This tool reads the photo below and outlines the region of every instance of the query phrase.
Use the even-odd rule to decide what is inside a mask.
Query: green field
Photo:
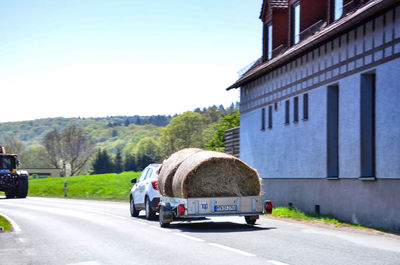
[[[3,227],[4,231],[9,231],[11,229],[11,225],[8,221],[8,220],[4,218],[4,217],[0,215],[0,227]]]
[[[85,199],[104,200],[127,201],[129,200],[129,192],[133,185],[130,181],[133,178],[137,178],[140,174],[140,172],[124,172],[120,174],[113,173],[109,174],[76,176],[63,178],[57,178],[35,179],[29,181],[29,191],[28,196],[53,197],[64,197],[64,182],[67,181],[67,197],[70,198]]]

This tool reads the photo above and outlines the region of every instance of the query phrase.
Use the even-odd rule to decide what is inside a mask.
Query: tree
[[[114,170],[114,165],[112,161],[111,157],[106,150],[99,149],[98,152],[97,152],[92,164],[93,170],[93,174],[99,174],[112,173]]]
[[[144,120],[143,122],[140,116],[137,116],[137,118],[135,124],[139,125],[143,125],[144,124]]]
[[[114,171],[117,173],[121,173],[123,170],[123,163],[122,159],[121,148],[119,148],[118,147],[117,152],[115,156],[114,169]]]
[[[225,143],[225,131],[232,128],[238,127],[240,123],[240,115],[239,110],[235,109],[228,114],[223,116],[216,125],[216,130],[215,130],[211,139],[207,144],[207,149],[219,151],[224,151]]]
[[[75,125],[70,125],[61,131],[63,150],[63,155],[66,162],[70,164],[71,170],[71,175],[75,175],[84,167],[87,162],[91,157],[94,151],[94,147],[95,145],[91,138],[85,133],[83,129]]]
[[[171,120],[168,126],[163,129],[161,135],[161,141],[160,143],[162,152],[165,157],[180,149],[190,147],[203,147],[203,141],[202,132],[204,127],[201,114],[193,112],[185,112]]]
[[[7,153],[14,154],[20,154],[24,151],[25,147],[24,148],[24,143],[15,138],[11,136],[5,138],[3,144],[5,148]]]
[[[86,164],[94,152],[94,143],[90,137],[85,133],[83,129],[73,124],[65,128],[60,132],[53,130],[47,133],[42,142],[45,148],[48,157],[49,163],[55,167],[57,167],[60,161],[62,161],[69,164],[71,169],[71,175],[76,175]]]
[[[125,160],[124,165],[125,171],[137,171],[136,158],[135,154],[133,153],[127,153],[125,156]]]
[[[24,168],[46,168],[50,166],[49,162],[46,156],[46,149],[41,145],[34,145],[26,149],[23,153],[19,155],[19,158],[21,162],[21,167]]]
[[[153,138],[149,137],[145,137],[138,142],[136,150],[136,160],[137,170],[142,170],[149,164],[157,162],[160,162],[161,158],[160,153],[160,149],[157,143]]]
[[[55,167],[53,168],[58,168],[59,162],[63,160],[63,154],[61,140],[61,135],[58,131],[58,130],[54,129],[46,134],[43,139],[42,143],[46,150],[47,160],[51,166]]]

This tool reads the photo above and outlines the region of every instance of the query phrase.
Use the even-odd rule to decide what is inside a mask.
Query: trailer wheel
[[[159,223],[162,228],[167,228],[171,225],[170,224],[169,222],[165,223],[164,222],[164,212],[161,206],[159,214]]]
[[[254,216],[245,216],[245,220],[247,224],[251,225],[255,225],[256,221],[258,218],[254,218]]]

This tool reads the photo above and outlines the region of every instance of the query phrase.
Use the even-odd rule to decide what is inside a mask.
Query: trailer
[[[226,197],[209,197],[183,198],[160,196],[159,219],[160,226],[166,228],[175,220],[189,220],[193,218],[213,217],[236,216],[243,216],[247,224],[254,225],[259,216],[265,214],[271,214],[273,205],[272,201],[263,201],[261,196]]]

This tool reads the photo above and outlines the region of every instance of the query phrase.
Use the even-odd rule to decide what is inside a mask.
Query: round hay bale
[[[173,179],[172,187],[173,195],[177,197],[185,198],[190,197],[211,197],[234,196],[253,196],[260,195],[261,189],[261,185],[259,176],[256,170],[252,168],[236,157],[223,153],[211,151],[198,152],[186,158],[181,164],[177,170]]]
[[[164,160],[159,170],[158,174],[159,176],[158,181],[158,185],[159,191],[161,195],[173,197],[172,186],[172,182],[176,171],[182,162],[188,157],[194,154],[204,150],[197,148],[186,148],[172,154],[168,159]]]

